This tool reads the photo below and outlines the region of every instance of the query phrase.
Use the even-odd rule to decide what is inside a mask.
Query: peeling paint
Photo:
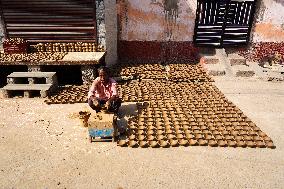
[[[163,2],[164,8],[165,20],[167,24],[166,25],[166,33],[170,40],[172,37],[173,31],[176,27],[177,26],[178,10],[178,0],[164,0]]]
[[[262,41],[269,41],[280,42],[284,41],[284,32],[283,28],[274,25],[270,23],[257,23],[255,27],[255,32],[257,36],[257,37],[262,39]]]
[[[155,41],[192,41],[194,30],[195,17],[196,3],[192,3],[192,1],[186,0],[128,0],[126,4],[124,0],[119,0],[118,3],[119,11],[118,11],[120,31],[119,32],[119,38],[122,40]],[[124,21],[127,19],[127,23]]]

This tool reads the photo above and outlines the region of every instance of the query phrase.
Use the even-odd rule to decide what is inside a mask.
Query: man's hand
[[[92,98],[93,105],[97,107],[99,106],[99,103],[97,99],[96,98]]]
[[[109,110],[111,102],[112,101],[108,100],[105,105],[106,109]]]

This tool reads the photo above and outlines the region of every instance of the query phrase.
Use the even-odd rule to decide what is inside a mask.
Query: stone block
[[[229,61],[231,66],[240,65],[246,65],[246,59],[243,57],[239,55],[235,54],[230,54],[228,57]]]
[[[222,76],[226,74],[226,71],[224,65],[223,65],[219,63],[217,64],[208,64],[204,65],[205,69],[206,69],[208,74],[214,76]]]
[[[236,77],[251,77],[255,75],[255,71],[253,69],[246,65],[236,65],[232,67],[233,72]]]
[[[202,57],[204,58],[204,63],[207,64],[218,64],[220,62],[218,57],[216,56],[206,56]]]

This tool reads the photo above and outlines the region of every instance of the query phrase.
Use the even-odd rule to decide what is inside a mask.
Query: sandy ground
[[[276,149],[227,148],[199,147],[183,147],[163,149],[137,149],[117,147],[115,143],[89,143],[87,129],[80,126],[77,119],[72,118],[71,114],[87,108],[86,104],[56,105],[46,105],[42,99],[0,99],[0,188],[129,188],[284,188],[284,140],[283,136],[284,108],[284,83],[265,82],[251,79],[241,80],[217,79],[216,84],[226,95],[232,101],[237,105],[265,132],[273,139]]]

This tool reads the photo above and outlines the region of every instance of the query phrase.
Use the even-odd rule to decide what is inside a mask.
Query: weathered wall
[[[284,0],[258,0],[258,4],[257,9],[255,23],[253,30],[252,36],[253,38],[253,42],[284,42]]]
[[[4,31],[2,22],[2,18],[0,14],[0,52],[3,48],[3,47],[2,43],[4,35]]]
[[[196,1],[188,0],[119,0],[118,3],[119,27],[120,27],[119,35],[121,40],[132,41],[166,41],[170,40],[177,41],[192,41],[194,31],[195,13],[197,4]]]
[[[118,0],[118,11],[120,27],[119,35],[121,40],[132,41],[165,41],[169,40],[174,41],[192,41],[194,32],[195,18],[197,4],[197,0],[140,0]],[[256,15],[253,37],[253,42],[279,42],[284,41],[284,0],[258,0],[258,5]]]
[[[116,1],[114,0],[104,0],[105,6],[105,22],[106,42],[106,47],[107,51],[106,62],[107,65],[112,65],[116,63],[117,61],[117,17]]]

